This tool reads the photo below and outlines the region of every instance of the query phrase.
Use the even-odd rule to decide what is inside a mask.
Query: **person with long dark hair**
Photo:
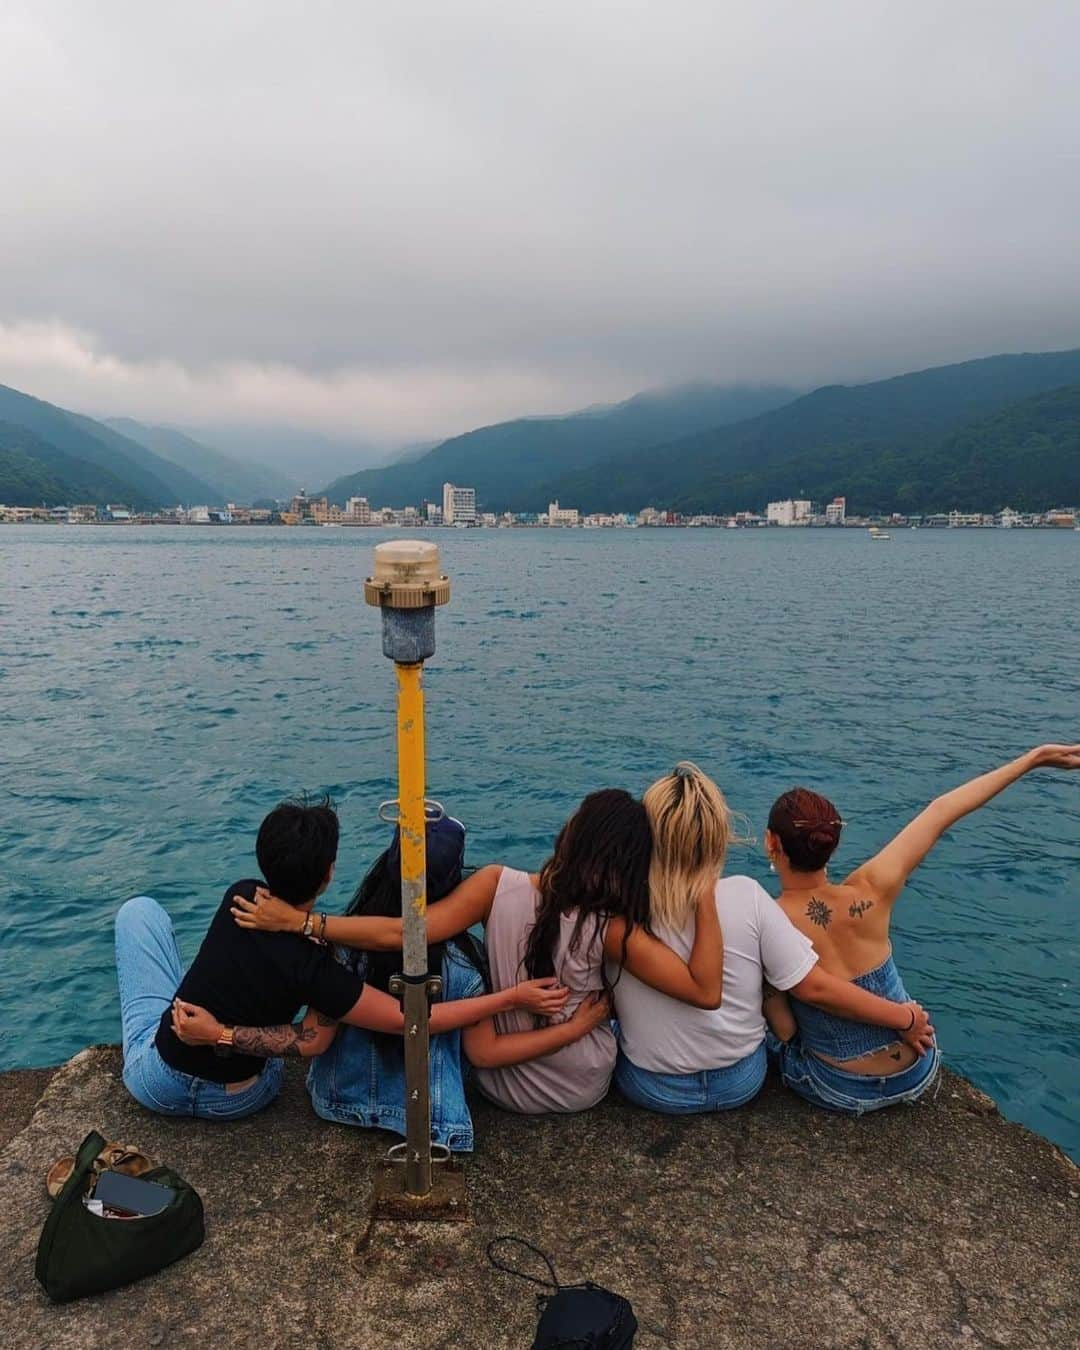
[[[696,934],[684,961],[649,932],[649,876],[652,848],[648,819],[643,804],[621,789],[607,789],[589,794],[559,832],[552,855],[536,875],[498,864],[483,867],[427,912],[428,940],[435,943],[482,923],[494,992],[521,979],[556,978],[570,993],[563,1012],[548,1018],[500,1014],[473,1025],[462,1039],[481,1091],[501,1106],[523,1113],[579,1111],[593,1106],[606,1094],[615,1064],[616,1044],[609,1022],[611,989],[624,967],[646,984],[699,1007],[717,1007],[722,997],[723,945],[714,905],[702,906]],[[325,932],[331,941],[372,950],[394,950],[401,946],[401,919],[326,915]],[[296,925],[288,908],[262,896],[258,902],[238,901],[233,912],[239,924],[270,930],[292,930]]]
[[[1027,773],[1038,768],[1080,769],[1080,745],[1044,745],[937,798],[872,858],[838,882],[830,882],[826,870],[839,843],[844,822],[831,800],[806,788],[793,788],[773,802],[764,845],[782,886],[778,902],[785,915],[813,945],[822,968],[855,988],[903,1003],[908,996],[893,959],[890,932],[892,910],[908,878],[946,831]],[[883,1027],[839,1018],[802,1000],[792,991],[790,1002],[776,994],[765,1003],[770,1023],[780,1040],[779,1061],[784,1082],[798,1094],[824,1108],[856,1115],[919,1098],[934,1083],[940,1060],[937,1045],[923,1058]]]

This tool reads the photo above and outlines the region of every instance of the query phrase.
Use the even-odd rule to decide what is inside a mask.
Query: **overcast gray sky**
[[[1031,0],[688,1],[282,0],[6,0],[0,11],[0,381],[90,412],[194,423],[279,420],[384,442],[434,437],[525,412],[556,411],[690,378],[817,382],[866,378],[979,354],[1080,345],[1080,78],[1080,6]]]

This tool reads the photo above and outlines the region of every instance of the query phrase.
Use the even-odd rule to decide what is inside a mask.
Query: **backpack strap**
[[[538,1285],[543,1288],[558,1292],[560,1288],[555,1270],[549,1256],[536,1246],[521,1238],[510,1235],[504,1235],[495,1238],[487,1244],[486,1253],[491,1264],[495,1268]],[[497,1256],[494,1250],[499,1243],[515,1243],[542,1259],[551,1279],[545,1280],[529,1274],[513,1265],[508,1264]]]

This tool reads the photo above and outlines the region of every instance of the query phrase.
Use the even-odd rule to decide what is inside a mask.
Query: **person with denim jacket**
[[[946,831],[1025,774],[1038,767],[1080,769],[1080,745],[1044,745],[937,798],[877,854],[838,883],[830,883],[825,869],[839,843],[843,820],[830,800],[803,787],[790,790],[773,803],[765,836],[766,851],[783,887],[778,902],[784,913],[812,943],[823,968],[860,989],[902,1004],[909,998],[893,959],[889,932],[893,907],[910,875]],[[936,1044],[922,1057],[882,1027],[842,1020],[797,998],[774,992],[765,1005],[776,1038],[782,1081],[799,1095],[826,1109],[855,1115],[918,1099],[937,1078],[941,1055]]]
[[[329,1049],[312,1061],[306,1082],[316,1114],[330,1121],[406,1134],[404,1056],[400,1039],[350,1027],[341,1029]],[[455,1152],[472,1152],[476,1140],[465,1089],[468,1067],[462,1049],[459,1029],[431,1037],[429,1066],[432,1142]],[[427,967],[442,974],[442,999],[455,1000],[477,997],[489,988],[481,948],[465,933],[460,939],[429,945]],[[466,830],[459,820],[445,816],[428,822],[426,833],[427,901],[437,903],[462,881]],[[395,830],[393,842],[361,882],[348,912],[353,915],[389,917],[400,913],[400,830]],[[359,970],[373,986],[384,989],[401,963],[399,953],[368,953],[342,947],[338,954],[347,966]]]

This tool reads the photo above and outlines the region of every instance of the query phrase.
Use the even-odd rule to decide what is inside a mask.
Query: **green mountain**
[[[768,500],[795,496],[824,501],[835,495],[846,495],[851,511],[944,509],[954,506],[989,510],[1020,502],[1025,475],[1032,475],[1032,490],[1024,499],[1042,508],[1069,496],[1067,467],[1075,464],[1067,387],[1080,381],[1080,350],[1064,352],[997,356],[918,372],[860,386],[827,386],[763,415],[627,455],[614,456],[577,473],[551,476],[545,487],[563,502],[594,510],[627,510],[650,504],[688,511],[723,512],[762,507]],[[1032,465],[1033,446],[1053,446],[1036,481]],[[995,453],[990,458],[979,450],[982,435],[994,437]],[[1035,398],[1061,389],[1061,400]]]
[[[219,504],[224,500],[209,484],[102,423],[0,385],[0,422],[5,429],[2,447],[10,453],[17,452],[0,475],[0,501],[16,504],[53,504],[112,501],[143,509],[179,504]],[[16,502],[16,492],[25,493],[34,483],[49,490],[32,502]],[[35,470],[26,465],[27,458],[41,467]]]
[[[614,455],[623,454],[707,428],[744,419],[793,400],[798,392],[789,388],[746,386],[692,386],[674,390],[642,394],[617,405],[584,410],[567,416],[525,418],[481,428],[443,442],[419,457],[338,478],[325,491],[332,501],[343,503],[350,495],[365,495],[373,505],[401,506],[426,499],[440,501],[444,481],[476,487],[478,503],[485,509],[542,509],[549,503],[545,485],[558,475],[582,469]]]
[[[21,426],[0,421],[0,501],[7,505],[31,506],[85,503],[90,504],[124,503],[129,500],[129,484],[107,470],[59,450]]]
[[[163,459],[197,476],[215,490],[215,501],[232,501],[242,504],[250,504],[259,499],[274,499],[290,496],[294,490],[291,479],[262,465],[228,455],[174,428],[141,423],[131,418],[106,418],[105,424],[126,437],[142,445]]]

